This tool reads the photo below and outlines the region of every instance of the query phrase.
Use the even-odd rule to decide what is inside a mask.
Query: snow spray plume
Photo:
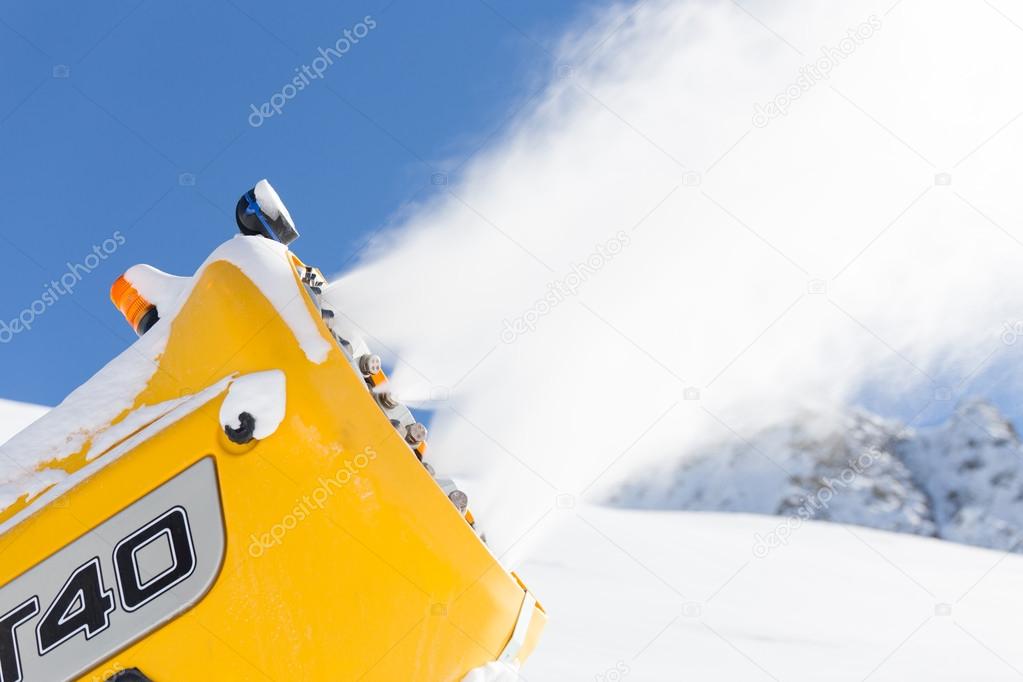
[[[630,470],[711,442],[736,438],[807,408],[818,411],[846,404],[871,385],[873,394],[964,389],[977,369],[997,360],[1004,321],[1019,318],[1021,235],[1012,234],[1023,210],[1016,150],[1023,141],[1023,122],[1001,127],[1023,108],[1023,94],[1001,84],[1023,57],[1014,28],[981,3],[901,4],[882,3],[654,2],[615,6],[568,35],[556,50],[556,72],[539,102],[494,140],[433,200],[412,210],[375,241],[362,263],[339,279],[327,294],[396,365],[396,390],[436,399],[430,456],[440,470],[467,476],[471,500],[497,551],[521,546],[562,510],[621,481]],[[800,76],[831,49],[843,54],[811,88],[800,86]],[[764,124],[757,111],[792,90],[784,110]]]

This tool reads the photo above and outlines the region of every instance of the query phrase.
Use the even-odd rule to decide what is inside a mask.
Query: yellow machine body
[[[515,575],[505,570],[440,488],[383,412],[323,321],[294,267],[290,269],[293,306],[303,307],[332,348],[324,362],[311,362],[276,308],[237,265],[217,260],[202,270],[187,299],[171,321],[166,347],[148,384],[118,423],[135,411],[197,393],[228,377],[280,369],[286,377],[286,416],[271,436],[240,445],[227,439],[218,414],[225,392],[147,438],[147,424],[134,431],[139,443],[38,509],[26,498],[4,511],[0,521],[25,517],[0,537],[0,585],[6,584],[198,461],[212,457],[219,487],[226,548],[213,585],[195,604],[83,674],[81,679],[104,680],[117,671],[137,668],[155,682],[253,680],[459,681],[471,669],[497,659],[513,636],[524,603],[529,605],[527,635],[515,659],[524,660],[533,649],[546,618]],[[88,453],[89,446],[61,461],[45,463],[71,473],[102,462],[105,453]],[[19,640],[31,640],[31,627],[19,632]]]

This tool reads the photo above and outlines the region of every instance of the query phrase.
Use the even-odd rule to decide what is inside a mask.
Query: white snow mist
[[[899,403],[906,419],[943,391],[953,398],[968,390],[971,379],[1015,348],[1003,342],[1005,325],[1020,318],[1023,197],[1018,153],[1023,141],[1023,89],[1014,87],[1023,59],[1020,30],[985,3],[949,0],[812,4],[747,0],[743,3],[654,1],[614,6],[571,31],[551,53],[551,82],[542,94],[429,201],[404,213],[373,244],[363,261],[337,281],[328,294],[395,366],[397,393],[436,406],[430,454],[438,469],[467,477],[471,503],[500,553],[579,498],[614,485],[633,468],[723,438],[737,438],[801,410],[828,411],[864,392],[915,397]]]

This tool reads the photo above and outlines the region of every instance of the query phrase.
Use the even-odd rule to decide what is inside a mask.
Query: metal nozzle
[[[377,394],[377,398],[379,402],[384,408],[389,410],[397,407],[401,404],[390,392],[382,392]]]
[[[422,424],[417,422],[406,427],[406,440],[413,445],[417,445],[425,441],[428,435],[427,428]]]
[[[376,374],[382,370],[382,361],[379,356],[372,354],[364,354],[359,359],[359,367],[362,373],[367,376],[371,376]]]
[[[457,489],[448,494],[449,499],[459,511],[460,513],[464,514],[468,507],[468,497],[466,493]]]

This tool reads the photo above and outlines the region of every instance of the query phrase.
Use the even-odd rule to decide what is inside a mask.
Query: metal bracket
[[[501,662],[510,664],[514,662],[525,643],[537,599],[526,589],[517,620],[511,637],[497,660]]]

